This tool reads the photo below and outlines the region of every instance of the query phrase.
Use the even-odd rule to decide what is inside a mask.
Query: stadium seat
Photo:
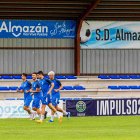
[[[140,75],[99,75],[98,78],[103,79],[140,79]]]
[[[9,87],[9,90],[17,90],[19,88],[17,87]]]
[[[1,92],[2,91],[6,91],[9,90],[9,87],[0,87]]]
[[[1,79],[13,79],[13,77],[8,75],[3,75],[2,74]]]
[[[120,89],[121,90],[127,90],[136,89],[140,89],[140,86],[133,85],[135,86],[108,86],[109,89],[116,90]]]
[[[13,77],[13,79],[21,79],[21,75],[16,75],[11,77]]]
[[[18,100],[24,100],[24,98],[18,98]]]
[[[132,79],[140,79],[140,75],[130,75],[129,77]]]
[[[129,86],[118,86],[118,88],[122,90],[126,90],[130,89]]]
[[[73,88],[76,90],[85,90],[85,87],[81,86],[74,86]]]
[[[17,98],[7,98],[4,100],[17,100]]]
[[[77,77],[72,75],[66,75],[65,77],[68,79],[77,79]]]
[[[129,75],[120,75],[120,78],[123,79],[130,79]]]
[[[120,76],[118,75],[110,75],[110,77],[109,75],[110,79],[120,79]]]
[[[71,86],[63,86],[63,89],[66,90],[73,90],[75,89]]]
[[[130,89],[140,89],[140,86],[129,86]]]
[[[107,75],[99,75],[98,78],[103,79],[109,79],[111,78]]]
[[[117,86],[108,86],[109,89],[114,90],[118,90],[121,89]]]
[[[64,87],[60,90],[65,90]]]
[[[56,76],[55,77],[55,78],[60,79],[66,79],[66,77],[62,75],[58,75]]]
[[[32,77],[33,76],[29,75],[28,74],[27,79],[32,79]]]
[[[18,90],[22,90],[23,88],[22,87],[18,87]]]

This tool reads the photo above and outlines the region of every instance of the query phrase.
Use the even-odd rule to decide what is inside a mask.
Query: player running
[[[42,123],[44,119],[45,109],[46,109],[46,105],[48,105],[48,106],[54,113],[55,114],[56,114],[58,118],[60,123],[62,122],[62,116],[59,116],[58,112],[57,111],[53,105],[52,106],[51,98],[51,94],[52,90],[54,87],[54,83],[52,83],[48,78],[47,80],[44,76],[44,73],[41,71],[38,72],[38,77],[42,93],[43,93],[42,103],[41,112],[41,116],[40,120],[37,121],[40,123]]]
[[[70,112],[67,112],[62,109],[59,107],[58,106],[60,98],[60,91],[63,87],[61,83],[58,79],[55,78],[55,73],[52,71],[51,70],[48,74],[50,79],[54,84],[54,88],[53,88],[51,96],[52,96],[52,104],[56,109],[58,111],[64,114],[65,115],[69,118],[70,116]],[[50,118],[49,122],[54,122],[54,112],[52,112],[51,116],[51,120]]]
[[[37,73],[33,72],[35,73],[32,73],[32,80],[33,78],[32,88],[28,91],[32,93],[31,95],[35,96],[34,97],[32,105],[32,110],[33,108],[34,112],[35,110],[38,115],[40,119],[41,118],[40,103],[42,98],[42,94],[40,89],[40,85],[37,79]]]
[[[29,107],[31,103],[32,99],[31,92],[28,91],[30,90],[32,85],[31,84],[27,79],[27,74],[25,73],[22,74],[22,79],[23,81],[21,85],[20,89],[17,89],[17,92],[24,93],[24,105],[23,109],[28,112],[28,113],[30,117],[30,119],[34,119],[34,114],[30,109]]]

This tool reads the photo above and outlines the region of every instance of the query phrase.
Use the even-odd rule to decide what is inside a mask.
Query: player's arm
[[[16,91],[20,93],[23,93],[24,91],[21,87],[16,90]]]
[[[17,89],[17,92],[23,93],[25,91]]]
[[[52,83],[49,79],[49,82],[51,86],[48,92],[48,94],[52,94],[51,93],[54,87],[54,83]]]
[[[63,87],[63,85],[61,85],[58,89],[59,92]]]
[[[57,79],[57,83],[58,83],[60,87],[57,89],[54,90],[57,92],[59,92],[63,87],[62,83],[58,80]]]
[[[40,92],[40,88],[36,88],[36,90],[33,90],[32,88],[28,91],[31,92],[31,96],[37,93],[38,92]]]
[[[36,90],[33,90],[32,87],[29,91],[33,93],[35,93],[40,92],[40,88],[36,88]]]
[[[29,90],[26,90],[26,93],[29,93],[32,88],[32,85],[30,81],[28,81],[28,84],[30,88]]]
[[[36,93],[41,91],[39,83],[38,83],[36,87],[36,90],[33,90],[33,88],[29,89],[31,90],[29,91],[33,93],[30,95],[36,94]]]

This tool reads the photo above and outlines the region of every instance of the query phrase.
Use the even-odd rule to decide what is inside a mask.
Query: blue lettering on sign
[[[2,114],[18,114],[16,113],[20,114],[24,114],[26,112],[23,110],[23,106],[0,106],[0,116],[2,116]]]
[[[1,105],[0,107],[0,118],[2,115],[3,111],[3,107]]]

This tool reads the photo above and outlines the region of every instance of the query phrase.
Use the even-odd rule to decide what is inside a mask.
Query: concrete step
[[[98,97],[118,97],[122,98],[121,97],[125,98],[126,97],[131,97],[129,98],[133,97],[140,98],[140,90],[117,90],[113,91],[115,90],[103,89],[91,89],[89,90],[90,89],[83,91],[61,91],[61,97],[93,97],[91,98]],[[11,98],[23,98],[23,94],[22,93],[18,93],[14,91],[1,91],[0,94],[0,99]]]
[[[61,81],[64,86],[69,85],[75,86],[76,85],[82,85],[86,87],[87,88],[106,88],[111,85],[140,85],[140,80],[123,80],[125,79],[119,80],[110,80],[112,79],[107,80],[95,79],[97,80],[93,79],[88,80],[82,79],[78,79],[76,80],[61,80]],[[22,81],[20,80],[0,80],[0,86],[20,86]]]

